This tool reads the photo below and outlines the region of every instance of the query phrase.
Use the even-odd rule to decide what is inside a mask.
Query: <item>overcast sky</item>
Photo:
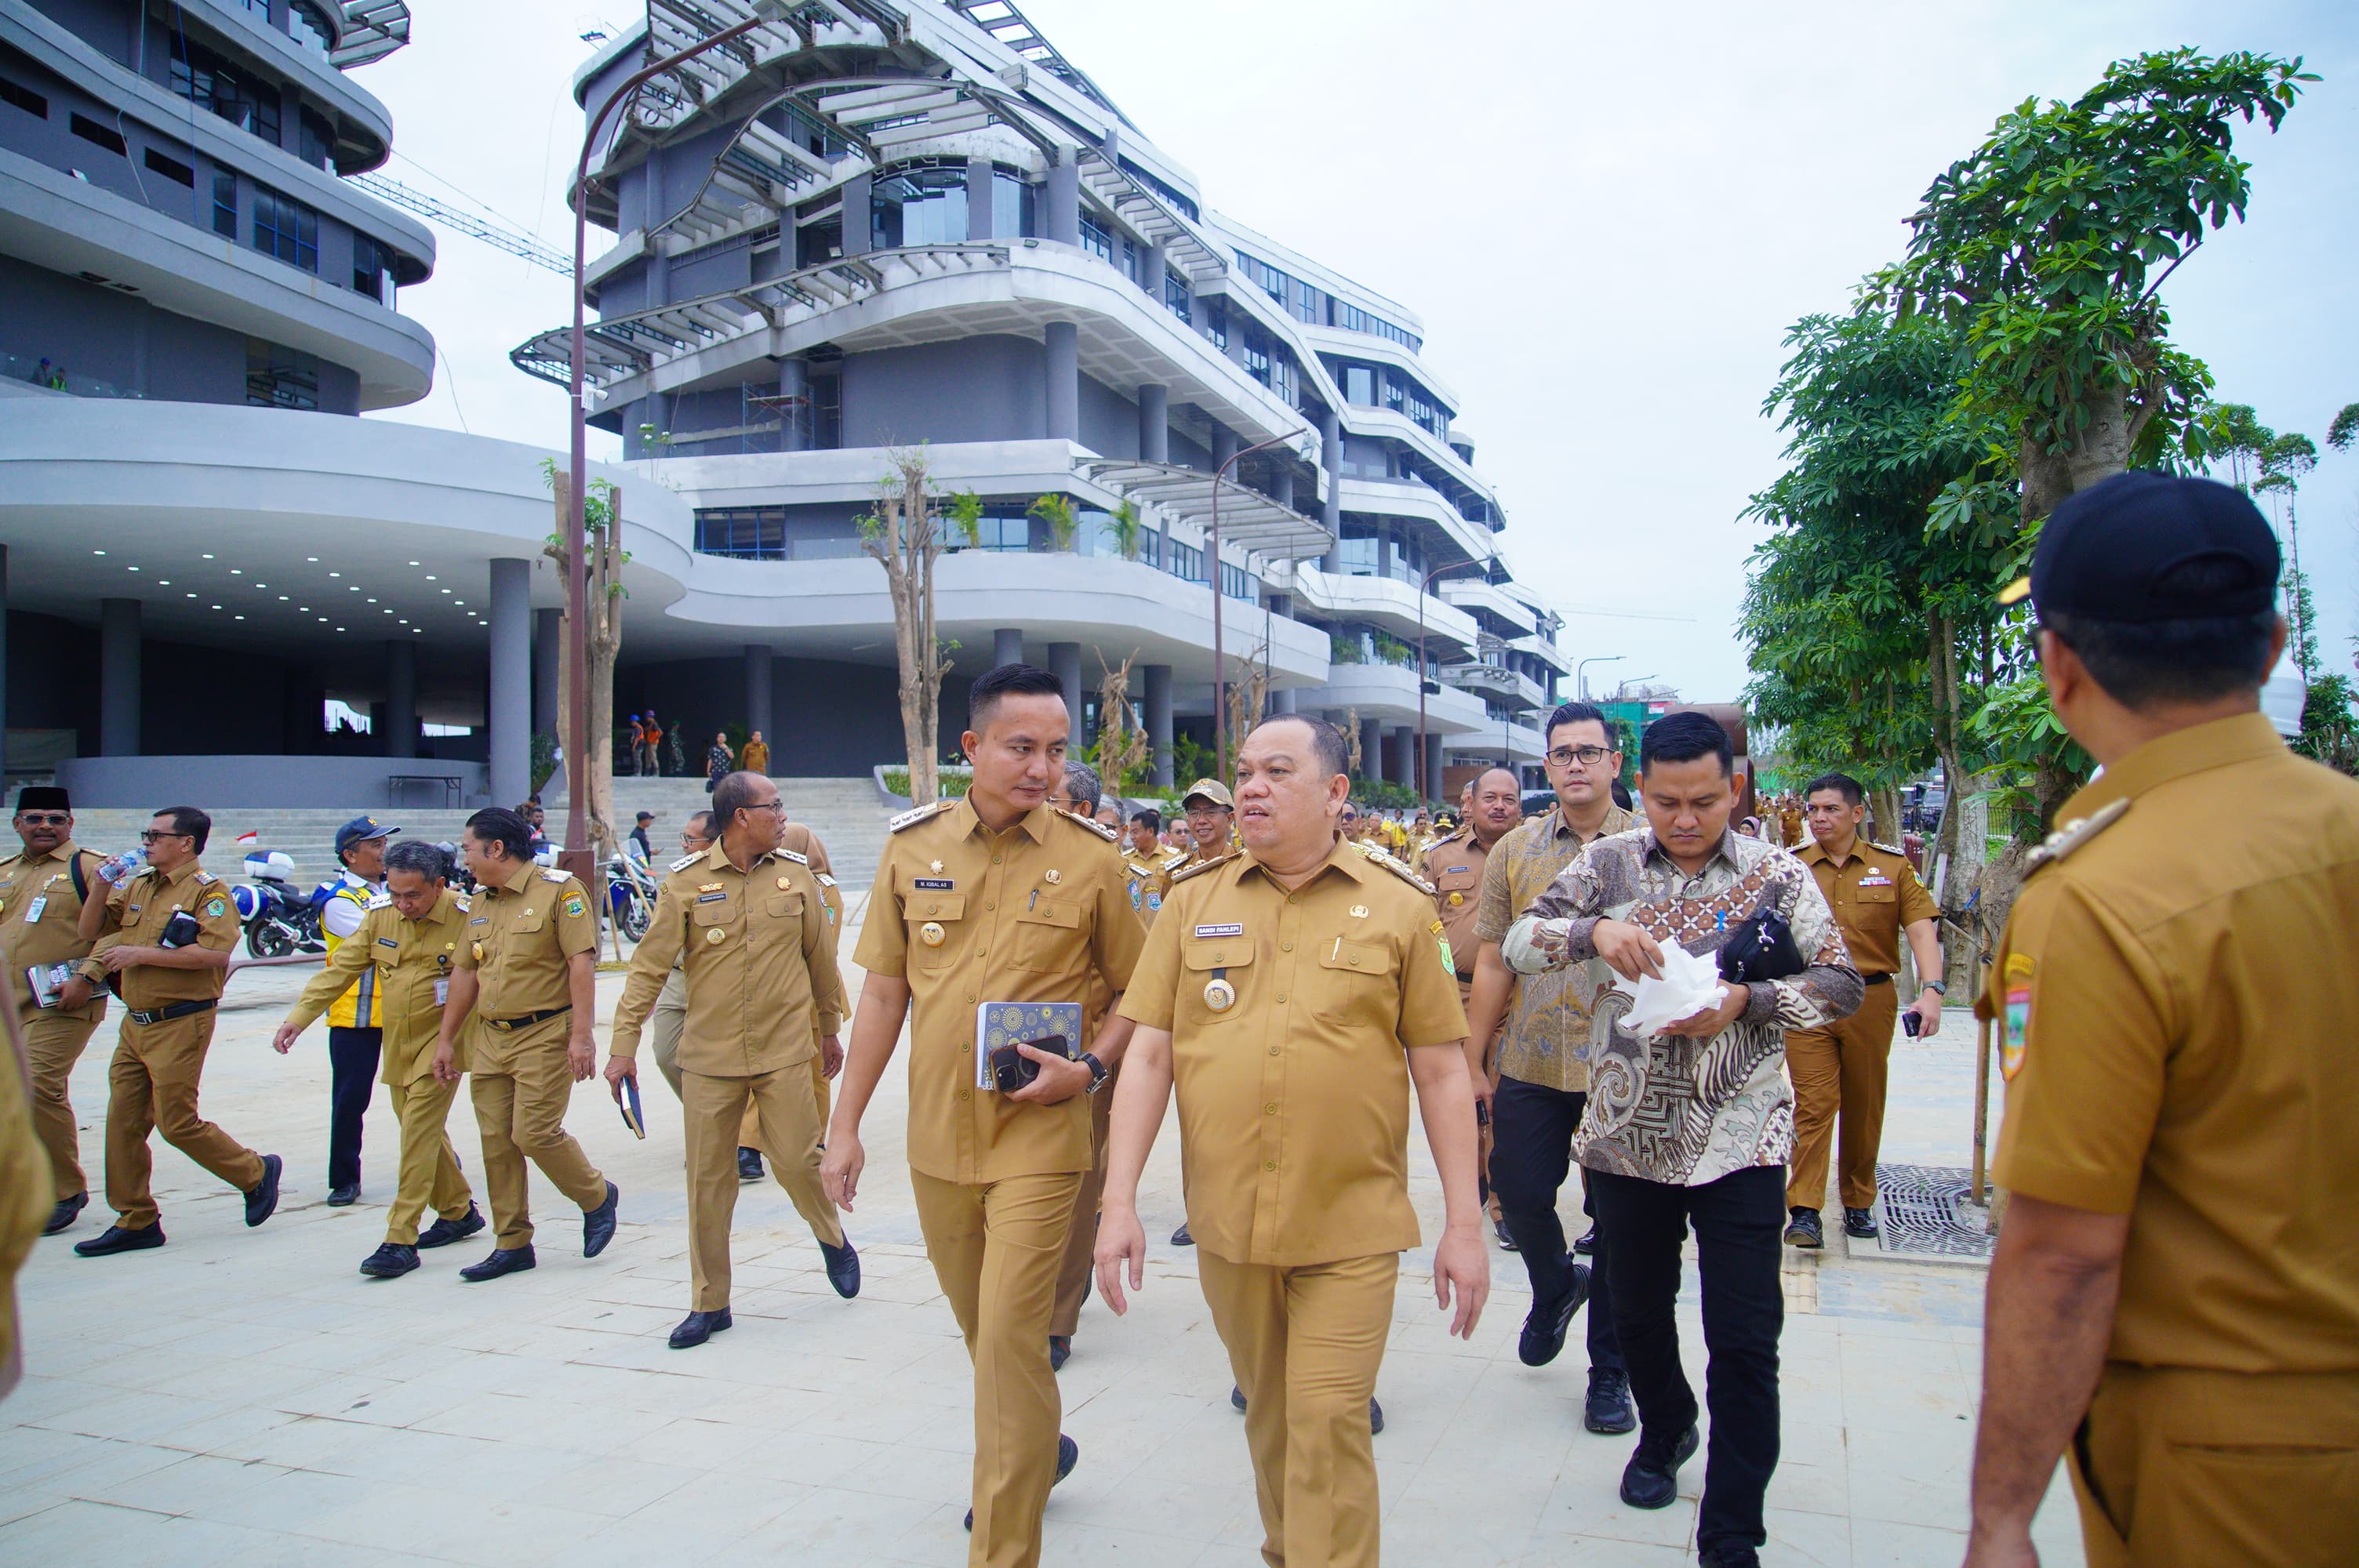
[[[1777,471],[1780,437],[1758,411],[1796,317],[1844,308],[1858,276],[1902,253],[1905,219],[1931,178],[2025,97],[2077,94],[2115,57],[2180,45],[2302,55],[2322,75],[2276,136],[2253,129],[2237,145],[2255,169],[2250,221],[2218,233],[2167,286],[2177,341],[2212,364],[2222,395],[2320,442],[2333,411],[2359,398],[2359,8],[2339,3],[2124,3],[1701,5],[1670,11],[1549,3],[1439,7],[1385,0],[1203,0],[1180,7],[1082,0],[1020,0],[1028,17],[1198,180],[1209,204],[1411,306],[1426,321],[1426,356],[1465,401],[1459,416],[1508,510],[1510,562],[1569,616],[1563,643],[1575,657],[1622,655],[1591,679],[1658,676],[1695,700],[1733,699],[1747,676],[1734,623],[1756,531],[1736,516]],[[625,0],[506,0],[498,6],[422,0],[411,47],[356,76],[396,117],[395,179],[480,203],[571,251],[563,192],[582,129],[568,82],[592,48],[578,34],[640,14]],[[444,234],[436,278],[402,295],[402,308],[434,330],[447,362],[427,401],[385,416],[562,448],[565,396],[509,366],[509,348],[569,314],[566,281],[458,235]],[[2348,667],[2359,622],[2359,455],[2328,455],[2301,492],[2302,539],[2333,667]]]

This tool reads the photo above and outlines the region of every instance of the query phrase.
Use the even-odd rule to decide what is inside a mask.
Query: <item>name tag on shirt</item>
[[[954,881],[951,879],[938,879],[920,878],[915,879],[914,887],[919,891],[940,892],[954,891]]]
[[[1890,879],[1879,874],[1863,877],[1858,885],[1864,887],[1873,886],[1889,886],[1894,885]]]
[[[37,923],[41,919],[46,904],[46,893],[35,897],[27,908],[26,921],[27,925]]]
[[[727,896],[726,892],[712,892],[698,895],[696,902],[700,903],[713,902],[724,902]]]
[[[1216,924],[1212,925],[1199,925],[1194,927],[1194,935],[1198,937],[1234,937],[1243,935],[1242,924]]]
[[[397,949],[399,946],[398,939],[391,937],[381,937],[376,940],[376,945]]]
[[[437,978],[433,983],[434,997],[436,1005],[440,1006],[447,1004],[450,984],[449,978]]]

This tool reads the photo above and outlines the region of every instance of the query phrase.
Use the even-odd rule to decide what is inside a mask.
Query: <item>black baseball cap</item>
[[[1998,602],[2012,605],[2027,596],[2038,611],[2125,623],[2247,616],[2267,611],[2275,605],[2281,557],[2273,530],[2246,494],[2217,481],[2130,470],[2071,495],[2057,506],[2043,525],[2029,575],[2001,590]],[[2195,561],[2216,561],[2228,568],[2229,589],[2196,597],[2167,590],[2160,580],[2174,568]]]
[[[364,816],[351,820],[338,828],[334,842],[335,850],[340,856],[357,843],[398,834],[402,829],[396,826],[382,826],[370,816]]]

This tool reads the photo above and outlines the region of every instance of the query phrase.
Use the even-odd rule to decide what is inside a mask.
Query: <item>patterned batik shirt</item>
[[[1546,973],[1517,976],[1496,1044],[1496,1066],[1501,1076],[1568,1093],[1586,1091],[1589,1080],[1586,1061],[1592,1025],[1591,1008],[1598,990],[1613,979],[1602,962],[1590,962]],[[1484,866],[1474,930],[1477,942],[1502,943],[1516,919],[1586,847],[1559,806],[1511,830],[1495,844]],[[1619,806],[1610,806],[1598,831],[1586,843],[1628,830],[1637,819]]]
[[[1729,831],[1700,871],[1690,877],[1660,849],[1648,827],[1593,842],[1516,920],[1502,946],[1503,957],[1516,973],[1534,974],[1598,960],[1593,933],[1601,918],[1636,924],[1659,944],[1678,943],[1697,957],[1715,953],[1764,900],[1786,918],[1807,967],[1794,977],[1750,985],[1750,1002],[1736,1022],[1709,1040],[1663,1035],[1649,1041],[1620,1029],[1630,998],[1619,989],[1601,989],[1593,1011],[1589,1096],[1573,1150],[1584,1167],[1673,1184],[1701,1185],[1747,1167],[1784,1165],[1794,1144],[1793,1099],[1784,1064],[1784,1032],[1821,1027],[1857,1010],[1864,990],[1831,910],[1807,867],[1781,848]]]

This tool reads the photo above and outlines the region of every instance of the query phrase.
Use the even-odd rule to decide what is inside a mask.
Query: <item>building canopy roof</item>
[[[1302,559],[1325,554],[1334,537],[1321,524],[1230,479],[1218,481],[1218,521],[1222,541],[1277,559]],[[1082,460],[1076,466],[1086,477],[1141,503],[1152,503],[1181,521],[1209,530],[1214,521],[1214,473],[1175,464],[1114,460]]]

